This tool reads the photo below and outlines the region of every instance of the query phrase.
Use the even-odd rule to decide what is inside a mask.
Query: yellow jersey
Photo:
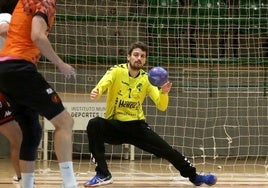
[[[162,90],[150,84],[148,77],[148,73],[141,69],[139,73],[135,78],[130,76],[128,71],[127,64],[121,64],[113,66],[109,69],[98,83],[94,89],[97,89],[99,92],[98,100],[107,89],[106,108],[106,112],[105,117],[108,119],[114,119],[122,121],[141,120],[145,120],[145,116],[142,107],[142,105],[146,97],[149,96],[155,104],[158,109],[162,111],[165,111],[168,105],[169,98],[167,93],[163,95]]]

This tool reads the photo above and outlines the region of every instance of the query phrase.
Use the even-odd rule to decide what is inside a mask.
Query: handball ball
[[[149,82],[153,85],[159,87],[163,86],[168,80],[168,75],[167,71],[163,68],[159,66],[157,67],[153,67],[150,71],[149,69],[148,76]]]

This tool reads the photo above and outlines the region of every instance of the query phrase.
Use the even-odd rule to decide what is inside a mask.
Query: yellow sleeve
[[[114,76],[113,71],[115,69],[111,68],[110,68],[101,79],[95,87],[94,89],[97,89],[99,92],[98,100],[100,98],[107,89],[113,82],[114,77],[113,74]]]
[[[149,94],[149,96],[155,104],[157,108],[158,109],[162,111],[165,111],[167,109],[169,101],[169,97],[168,94],[163,94],[161,88],[160,91],[157,87],[153,86],[149,86],[148,96]]]

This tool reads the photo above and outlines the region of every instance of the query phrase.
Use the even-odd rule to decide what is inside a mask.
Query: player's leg
[[[23,137],[20,150],[20,166],[22,178],[20,183],[22,187],[33,188],[34,186],[34,179],[35,161],[37,157],[37,152],[42,136],[42,130],[41,126],[39,122],[39,116],[35,111],[21,107],[19,108],[25,109],[20,111],[18,106],[13,112],[14,117],[19,124],[20,127],[23,135]]]
[[[12,163],[13,166],[16,174],[16,179],[18,182],[21,178],[21,173],[19,164],[19,160],[20,148],[22,140],[22,135],[21,130],[19,126],[15,120],[13,120],[11,121],[6,123],[1,126],[0,127],[0,132],[9,140],[10,144],[10,152]]]
[[[69,146],[72,145],[72,135],[73,119],[70,115],[66,110],[63,110],[62,112],[50,120],[53,125],[55,126],[54,139],[54,144],[55,150],[58,160],[60,163],[70,161],[72,160],[72,147]]]
[[[74,121],[69,113],[64,107],[58,95],[49,85],[43,78],[39,78],[39,81],[46,93],[42,92],[38,95],[42,103],[36,103],[36,107],[38,108],[39,113],[45,117],[53,124],[55,128],[54,135],[54,146],[56,155],[58,160],[61,173],[63,180],[63,187],[68,188],[76,188],[77,184],[76,179],[74,174],[72,158],[72,150],[73,146],[72,143],[72,130]]]
[[[164,140],[149,127],[147,123],[140,121],[136,121],[136,125],[132,123],[124,126],[131,131],[129,132],[131,136],[126,137],[127,142],[136,146],[144,150],[157,156],[165,159],[169,161],[180,173],[183,177],[187,177],[192,182],[196,185],[200,185],[203,183],[210,185],[214,185],[217,179],[214,175],[210,175],[202,176],[196,174],[196,169],[190,162],[186,157],[176,150],[174,149]]]
[[[10,153],[12,162],[16,175],[17,176],[14,176],[13,180],[18,181],[21,179],[21,173],[19,165],[19,160],[20,148],[22,140],[22,133],[20,128],[16,121],[14,119],[12,115],[10,107],[2,93],[0,93],[0,132],[9,140],[10,144]]]
[[[14,104],[13,107],[15,108],[14,113],[14,118],[18,121],[23,133],[23,141],[21,147],[21,152],[20,156],[21,162],[21,170],[25,173],[22,173],[22,182],[25,187],[29,188],[31,183],[33,184],[34,176],[34,162],[36,158],[37,149],[39,145],[41,139],[42,131],[38,118],[38,113],[19,105]],[[78,187],[74,175],[73,171],[72,156],[72,129],[73,121],[69,113],[65,110],[61,103],[58,103],[62,105],[60,105],[61,112],[53,118],[51,120],[55,127],[55,141],[55,148],[56,154],[58,158],[65,188],[66,187]],[[40,93],[39,97],[40,100],[44,99]],[[59,108],[55,107],[52,111]],[[50,115],[46,116],[50,118]],[[21,110],[23,107],[24,111]],[[69,124],[67,124],[67,120]]]
[[[63,179],[64,185],[66,187],[76,187],[77,185],[75,177],[73,173],[72,152],[72,134],[73,120],[69,113],[65,110],[62,111],[62,112],[50,120],[53,125],[55,126],[54,139],[54,144],[55,150],[59,163],[59,165]]]
[[[8,126],[9,127],[5,126],[4,133],[9,139],[11,143],[11,148],[16,147],[16,152],[15,156],[19,158],[19,166],[21,179],[20,183],[22,187],[33,188],[34,180],[34,171],[37,149],[40,143],[42,130],[38,118],[38,114],[35,112],[26,108],[23,106],[13,104],[13,112],[11,117],[13,121],[8,122]],[[10,110],[8,103],[3,98],[2,103],[2,107],[4,106],[8,107],[4,114],[9,114]],[[13,117],[18,121],[13,120]],[[19,123],[18,126],[17,122]],[[11,102],[12,105],[12,99]]]
[[[89,144],[90,151],[97,165],[96,170],[96,172],[106,176],[110,175],[106,161],[105,156],[105,147],[104,142],[105,144],[105,139],[104,137],[107,131],[106,125],[106,121],[103,118],[97,117],[90,120],[89,121],[87,127],[87,132]]]
[[[16,72],[9,72],[8,74],[4,74],[9,71],[8,63],[3,63],[0,70],[0,87],[3,92],[13,101],[13,103],[18,105],[17,108],[18,112],[23,110],[21,107],[28,109],[32,109],[52,122],[55,127],[55,137],[56,141],[55,146],[60,168],[63,181],[65,187],[72,187],[76,188],[77,186],[73,170],[72,155],[72,132],[73,120],[70,115],[65,109],[60,99],[57,94],[54,90],[46,81],[41,74],[37,71],[35,66],[31,63],[21,60],[13,60],[18,62],[14,62],[13,69],[20,70]],[[62,150],[61,146],[68,148],[69,149]],[[21,66],[25,67],[22,71],[20,68]]]
[[[97,117],[90,120],[89,121],[87,127],[87,132],[89,144],[89,149],[97,165],[95,171],[96,169],[96,174],[97,175],[83,185],[86,187],[94,186],[112,183],[112,177],[110,172],[109,172],[105,157],[105,148],[104,143],[117,144],[118,144],[122,143],[121,138],[120,140],[121,136],[118,132],[116,128],[118,125],[116,121],[111,120],[107,120],[103,118],[99,117]]]
[[[30,160],[32,161],[26,160],[20,160],[21,177],[20,184],[22,188],[26,187],[29,188],[34,188],[34,181],[35,175],[34,177],[35,164],[35,160]]]

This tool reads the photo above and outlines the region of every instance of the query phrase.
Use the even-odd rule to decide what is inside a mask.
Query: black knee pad
[[[38,114],[32,112],[30,113],[24,112],[24,114],[16,115],[15,119],[17,120],[21,128],[23,135],[23,137],[20,152],[20,159],[23,160],[28,161],[32,161],[36,160],[37,154],[37,150],[41,140],[42,136],[42,129],[39,121]]]
[[[20,155],[20,159],[28,161],[33,161],[36,159],[37,155],[37,150],[41,140],[42,136],[42,129],[41,127],[38,119],[33,120],[30,127],[29,125],[23,132],[23,138],[21,146]]]

